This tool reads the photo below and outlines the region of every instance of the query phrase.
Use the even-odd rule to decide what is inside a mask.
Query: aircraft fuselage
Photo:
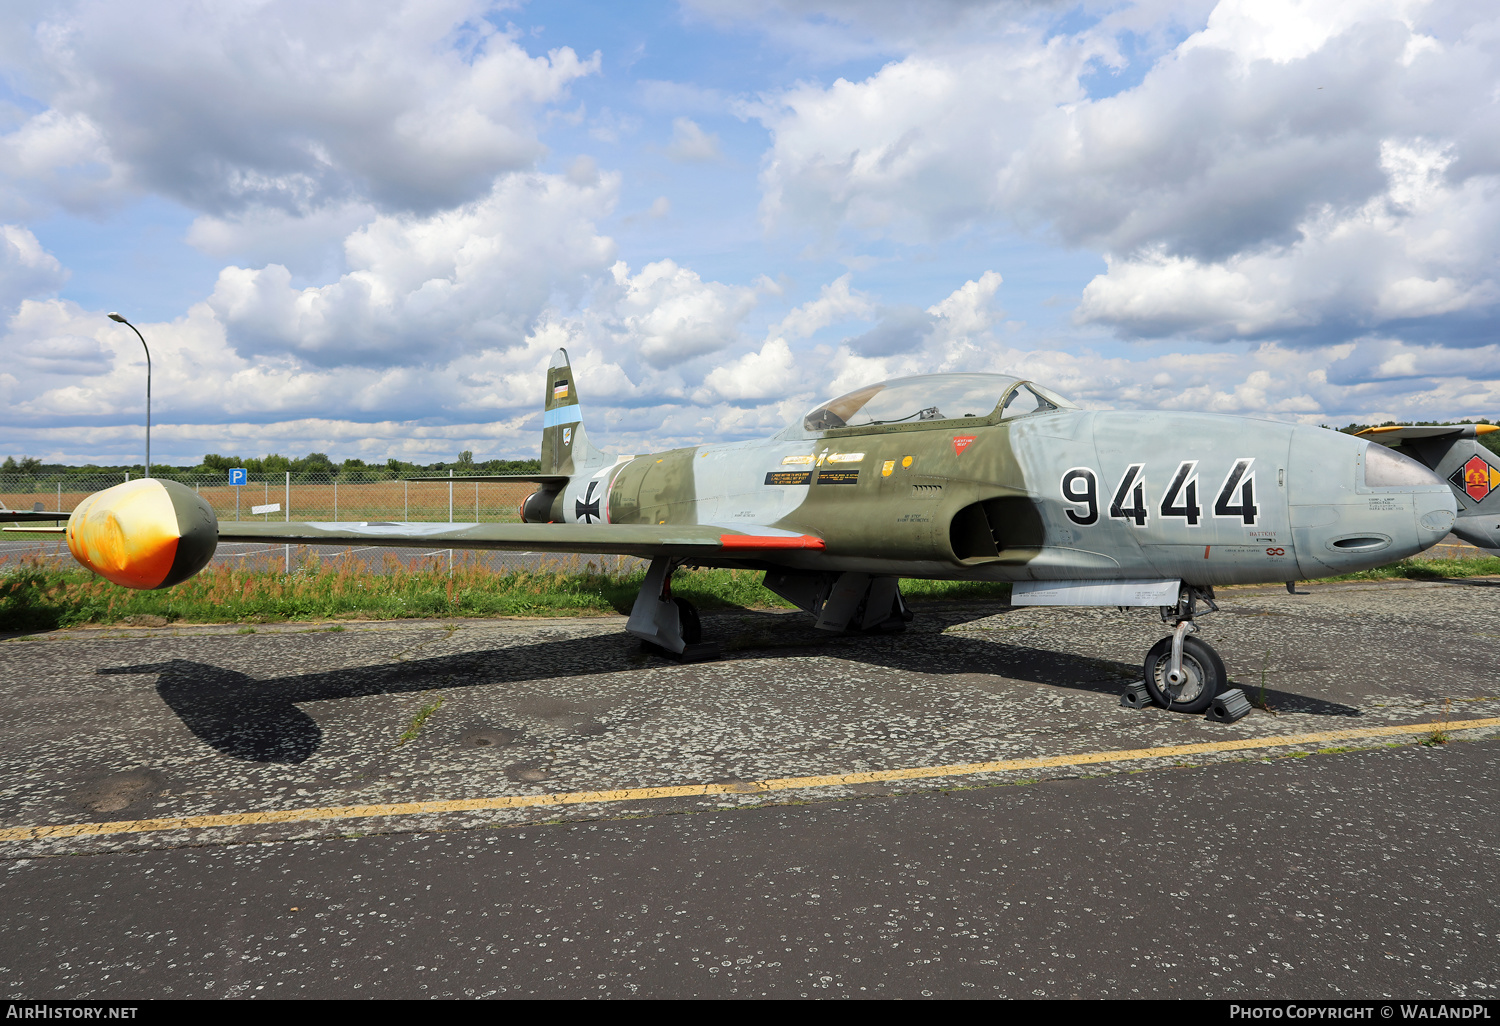
[[[1010,581],[1160,577],[1197,585],[1276,582],[1353,572],[1412,555],[1441,540],[1452,526],[1455,504],[1449,489],[1432,475],[1383,484],[1392,474],[1366,473],[1367,441],[1324,429],[1218,415],[1057,410],[1006,421],[892,425],[813,432],[794,427],[768,439],[697,446],[638,456],[574,477],[553,507],[555,520],[599,525],[717,524],[742,530],[766,528],[819,535],[826,548],[777,557],[777,564],[809,570]]]

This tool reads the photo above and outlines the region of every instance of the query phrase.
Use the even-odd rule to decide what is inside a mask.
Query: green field
[[[245,623],[438,617],[535,616],[578,616],[628,612],[644,576],[644,570],[610,571],[580,560],[561,564],[556,570],[500,572],[480,563],[460,560],[450,574],[445,562],[402,561],[391,556],[384,567],[374,568],[344,560],[326,566],[312,556],[290,574],[268,569],[210,568],[186,583],[161,591],[134,591],[116,586],[81,568],[54,569],[32,558],[0,564],[0,631],[41,630],[90,624]],[[790,608],[788,603],[762,586],[759,571],[702,569],[678,571],[672,590],[705,610]],[[1500,556],[1464,559],[1411,559],[1336,580],[1422,579],[1430,580],[1500,574]],[[1006,601],[1010,592],[1007,584],[903,580],[903,592],[915,603],[942,601]]]

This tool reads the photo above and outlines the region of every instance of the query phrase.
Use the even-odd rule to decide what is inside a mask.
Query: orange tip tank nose
[[[189,488],[171,480],[143,479],[120,484],[87,497],[70,515],[65,536],[73,556],[92,571],[119,585],[142,590],[170,587],[193,576],[212,559],[218,540],[217,521],[210,505]]]

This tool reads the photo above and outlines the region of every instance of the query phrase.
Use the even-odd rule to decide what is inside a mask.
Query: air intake
[[[950,523],[949,542],[957,560],[964,561],[1001,558],[1013,550],[1036,550],[1044,544],[1045,533],[1041,516],[1033,501],[1023,495],[985,500],[968,505],[957,512]]]

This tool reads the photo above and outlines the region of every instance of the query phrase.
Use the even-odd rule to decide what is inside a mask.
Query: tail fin
[[[1426,466],[1449,484],[1457,501],[1458,513],[1452,532],[1465,541],[1483,548],[1500,548],[1500,455],[1479,441],[1480,436],[1500,431],[1500,426],[1486,424],[1402,426],[1367,429],[1358,433],[1388,445],[1400,445],[1400,451]]]
[[[608,456],[590,444],[583,425],[576,379],[571,368],[566,350],[559,348],[549,364],[544,402],[544,421],[540,460],[542,474],[573,475],[586,468],[595,467],[611,462]]]

